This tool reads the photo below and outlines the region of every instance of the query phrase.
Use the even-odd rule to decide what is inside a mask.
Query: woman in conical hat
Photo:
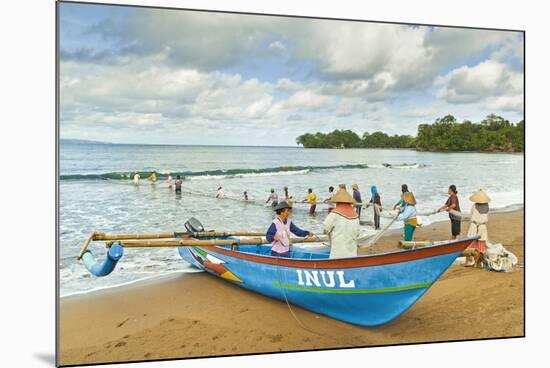
[[[469,266],[470,257],[474,255],[474,261],[473,266],[478,266],[481,255],[485,253],[486,249],[486,242],[488,239],[487,225],[488,221],[489,205],[488,205],[491,200],[489,196],[481,189],[470,196],[470,200],[474,202],[470,214],[470,224],[467,236],[471,237],[479,235],[480,239],[469,247],[464,252],[467,256],[467,260],[466,265]]]
[[[491,200],[489,196],[481,189],[480,190],[472,194],[469,199],[473,202],[479,204],[488,204]]]
[[[401,197],[404,204],[403,206],[399,208],[400,213],[397,219],[399,221],[404,221],[404,241],[412,241],[414,232],[417,226],[416,209],[415,205],[417,203],[413,193],[411,192],[405,192]]]
[[[357,256],[357,239],[359,235],[360,229],[359,217],[352,205],[356,203],[351,195],[346,189],[344,184],[340,184],[338,192],[331,198],[329,202],[334,203],[335,207],[326,218],[323,224],[324,232],[329,235],[329,240],[331,247],[330,258],[345,258]]]

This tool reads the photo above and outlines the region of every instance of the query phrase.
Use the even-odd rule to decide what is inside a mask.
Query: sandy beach
[[[328,318],[279,301],[250,292],[204,273],[183,274],[90,293],[62,298],[60,305],[60,364],[65,365],[121,361],[231,355],[270,352],[395,344],[406,343],[520,336],[524,336],[524,270],[520,267],[509,273],[499,273],[455,265],[451,267],[412,308],[391,323],[374,328],[363,328]],[[489,234],[492,241],[500,242],[518,257],[520,266],[524,264],[524,236],[523,209],[512,212],[492,214],[489,225]],[[420,228],[415,235],[415,240],[446,239],[450,236],[450,222],[441,222]],[[400,232],[390,232],[374,247],[364,252],[373,253],[398,249],[396,245],[401,236]],[[467,224],[462,224],[462,237],[467,232]]]

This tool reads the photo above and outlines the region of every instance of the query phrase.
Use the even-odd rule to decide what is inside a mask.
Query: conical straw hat
[[[352,204],[356,203],[356,202],[352,196],[346,189],[345,184],[339,184],[339,190],[335,193],[337,194],[333,195],[329,202],[334,203],[348,203]]]
[[[412,205],[416,205],[416,200],[412,192],[408,192],[404,194],[401,197],[405,203]]]
[[[474,203],[487,204],[491,201],[490,197],[482,190],[480,188],[480,190],[471,195],[469,199]]]
[[[359,189],[357,184],[353,184],[352,187],[352,189],[357,189],[358,190]]]

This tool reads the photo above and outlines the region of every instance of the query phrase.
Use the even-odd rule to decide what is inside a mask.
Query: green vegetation
[[[329,133],[307,133],[297,137],[296,142],[307,148],[413,148],[424,151],[470,151],[503,152],[522,152],[524,148],[524,120],[514,124],[501,117],[491,114],[479,123],[473,123],[467,120],[460,123],[451,115],[436,119],[433,124],[419,124],[416,138],[409,135],[395,135],[391,136],[379,131],[370,134],[366,131],[361,138],[354,132],[350,130],[335,130]]]
[[[409,135],[399,135],[390,136],[385,133],[378,131],[371,134],[365,132],[361,138],[354,132],[350,130],[336,130],[326,134],[320,132],[313,134],[307,133],[300,136],[296,139],[297,144],[301,144],[306,148],[415,148],[415,138]]]
[[[499,151],[512,152],[519,152],[524,150],[524,121],[513,124],[501,117],[491,114],[479,123],[473,123],[467,120],[462,123],[458,123],[452,115],[448,115],[440,119],[438,119],[432,124],[419,124],[416,140],[416,147],[418,150],[437,151],[482,151],[495,152]]]

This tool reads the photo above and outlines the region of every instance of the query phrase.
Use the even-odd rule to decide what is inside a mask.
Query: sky
[[[59,53],[60,138],[85,139],[119,143],[296,146],[296,137],[303,133],[327,132],[337,129],[350,129],[361,135],[365,132],[383,131],[389,134],[416,134],[418,123],[429,123],[450,113],[460,121],[468,119],[477,123],[492,112],[516,123],[523,119],[523,33],[516,32],[249,15],[83,4],[60,3]]]

